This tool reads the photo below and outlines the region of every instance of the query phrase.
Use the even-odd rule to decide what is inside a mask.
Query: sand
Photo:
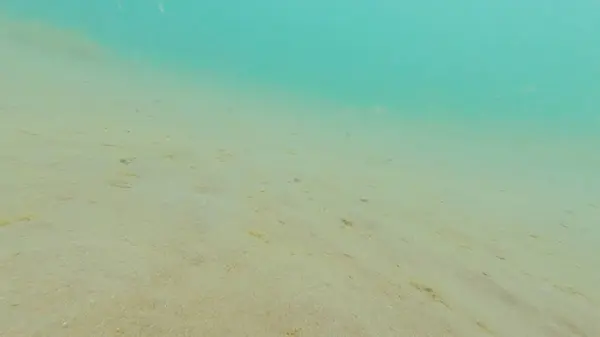
[[[336,109],[326,104],[292,104],[282,95],[236,90],[176,81],[174,76],[120,66],[80,47],[50,50],[49,45],[19,44],[4,38],[0,70],[0,336],[228,336],[296,336],[535,337],[600,336],[600,270],[597,262],[600,239],[600,166],[591,146],[588,150],[571,139],[551,141],[522,132],[509,136],[500,129],[474,129],[449,123],[412,119],[402,121],[382,112]]]

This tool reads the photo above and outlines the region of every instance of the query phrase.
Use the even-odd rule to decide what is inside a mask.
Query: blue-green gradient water
[[[2,6],[15,16],[40,19],[62,27],[75,29],[125,55],[140,55],[165,67],[176,67],[189,72],[207,70],[238,81],[282,88],[299,94],[339,101],[359,106],[379,106],[414,113],[443,113],[462,118],[521,120],[543,124],[575,123],[579,127],[597,125],[600,100],[600,2],[593,0],[560,1],[485,1],[463,0],[453,2],[433,0],[407,2],[382,0],[362,1],[281,1],[267,0],[245,1],[197,1],[115,0],[74,1],[60,0],[50,2],[5,0]]]
[[[600,270],[598,264],[600,225],[600,0],[393,0],[195,0],[0,0],[0,337],[41,336],[168,336],[513,337],[600,337]]]

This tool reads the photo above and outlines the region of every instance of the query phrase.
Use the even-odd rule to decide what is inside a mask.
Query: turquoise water
[[[600,1],[552,1],[361,1],[267,0],[247,1],[69,0],[43,1],[4,0],[0,6],[0,277],[0,312],[0,336],[194,336],[495,337],[600,336],[600,271],[597,267],[600,226]]]
[[[600,3],[592,0],[564,1],[425,1],[413,2],[373,1],[287,1],[168,1],[162,5],[155,1],[137,0],[28,2],[8,0],[2,5],[17,16],[42,19],[57,25],[78,30],[125,55],[136,55],[159,62],[161,66],[177,67],[185,71],[210,71],[237,81],[282,88],[296,93],[340,101],[359,106],[381,106],[413,114],[442,113],[468,119],[534,120],[543,124],[574,122],[579,128],[597,121],[600,96]]]

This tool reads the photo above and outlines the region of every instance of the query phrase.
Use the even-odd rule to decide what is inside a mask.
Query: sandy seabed
[[[503,137],[490,131],[469,132],[457,126],[413,120],[391,122],[385,113],[334,113],[331,107],[286,106],[285,99],[265,98],[198,85],[184,84],[167,77],[100,62],[86,53],[52,51],[42,58],[38,49],[3,41],[0,83],[0,337],[43,336],[170,336],[421,337],[533,337],[600,336],[600,271],[598,261],[600,242],[600,165],[590,152],[566,141],[552,144],[525,137]]]

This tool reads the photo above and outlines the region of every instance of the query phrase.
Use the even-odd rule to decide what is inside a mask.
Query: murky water
[[[130,0],[29,2],[6,0],[0,6],[0,275],[0,336],[508,336],[593,336],[600,333],[600,274],[595,262],[600,236],[600,6],[597,1],[422,2],[405,4],[389,1],[295,1],[211,2]]]

